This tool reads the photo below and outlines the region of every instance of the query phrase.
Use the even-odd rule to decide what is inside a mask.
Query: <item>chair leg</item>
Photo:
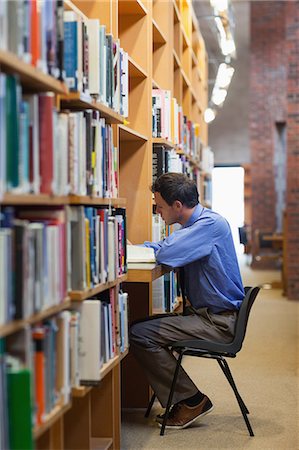
[[[247,416],[248,412],[249,413],[247,408],[238,391],[232,375],[227,362],[223,359],[224,360],[217,360],[229,383],[233,390],[236,398],[238,402],[239,406],[245,422],[250,436],[254,436],[254,434],[251,425]]]
[[[146,412],[144,416],[146,418],[148,417],[152,408],[154,402],[156,398],[156,394],[154,392],[153,394],[148,405]]]
[[[225,360],[221,361],[217,360],[221,368],[224,372],[231,386],[233,386],[234,384],[235,389],[234,391],[238,401],[238,403],[241,403],[243,408],[247,415],[248,413],[249,415],[249,411],[246,406],[240,394],[237,389],[232,375],[228,365],[226,361]]]
[[[164,434],[166,425],[168,418],[174,392],[178,375],[181,364],[182,358],[183,358],[183,354],[184,353],[180,352],[178,357],[175,371],[170,391],[166,408],[162,425],[160,433],[161,436],[165,435]]]

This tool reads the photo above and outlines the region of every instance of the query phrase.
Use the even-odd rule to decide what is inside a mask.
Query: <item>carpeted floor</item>
[[[186,358],[184,366],[201,390],[209,396],[214,404],[214,410],[191,427],[185,430],[166,430],[165,437],[160,437],[158,427],[154,420],[155,416],[160,410],[157,403],[149,419],[143,419],[143,411],[127,412],[123,413],[121,450],[192,449],[223,449],[288,450],[299,450],[299,386],[298,382],[299,348],[299,302],[288,301],[279,290],[268,290],[262,289],[252,311],[243,348],[236,359],[228,361],[241,394],[250,412],[250,420],[256,437],[249,437],[246,427],[231,389],[216,362],[194,358]],[[279,272],[252,271],[243,263],[241,268],[244,285],[258,285],[271,282],[279,279]]]

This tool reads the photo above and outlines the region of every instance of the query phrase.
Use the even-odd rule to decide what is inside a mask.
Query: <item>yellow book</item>
[[[85,228],[86,248],[86,282],[87,288],[90,288],[91,286],[91,277],[90,258],[90,244],[89,221],[86,217],[85,219]]]

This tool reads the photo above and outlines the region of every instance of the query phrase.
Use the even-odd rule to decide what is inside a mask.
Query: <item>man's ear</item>
[[[183,205],[179,200],[175,200],[174,205],[177,210],[181,210],[183,206]]]

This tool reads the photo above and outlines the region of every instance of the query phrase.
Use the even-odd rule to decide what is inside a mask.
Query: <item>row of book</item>
[[[102,197],[118,197],[118,152],[113,142],[113,131],[111,125],[105,124],[105,119],[101,118],[99,111],[87,110],[83,112],[69,112],[57,113],[54,106],[55,98],[53,93],[44,93],[33,95],[22,95],[21,87],[16,76],[0,74],[0,197],[6,191],[17,193],[41,193],[59,195],[75,194],[80,195],[92,195]]]
[[[66,83],[71,91],[77,91],[92,95],[100,102],[106,105],[125,117],[128,117],[128,55],[120,46],[119,39],[114,39],[111,34],[106,33],[106,25],[101,25],[99,19],[87,19],[83,20],[81,16],[73,11],[64,11],[64,58],[66,77]]]
[[[192,179],[196,179],[197,180],[199,176],[199,172],[198,168],[191,164],[185,155],[178,154],[174,149],[170,149],[162,145],[154,144],[153,149],[152,168],[153,182],[161,175],[164,173],[171,172],[183,173]]]
[[[0,223],[0,295],[1,299],[0,308],[0,326],[15,319],[23,319],[50,307],[61,303],[66,298],[68,290],[83,290],[108,281],[112,281],[127,271],[126,258],[126,221],[125,210],[121,208],[114,210],[79,206],[75,207],[66,206],[65,208],[36,208],[18,209],[11,207],[5,207],[1,210]]]
[[[71,207],[67,206],[67,218],[69,243],[67,251],[68,265],[68,287],[72,290],[82,290],[93,287],[98,284],[113,281],[119,276],[127,272],[126,253],[126,214],[125,209],[121,208],[112,209],[78,206]]]
[[[8,51],[15,54],[26,63],[31,64],[44,72],[62,80],[64,77],[64,25],[63,20],[64,4],[63,0],[1,0],[0,5],[0,50]]]
[[[101,25],[99,19],[83,19],[82,16],[73,11],[64,11],[64,0],[0,0],[0,50],[8,51],[15,54],[23,61],[36,67],[40,70],[66,82],[71,91],[77,91],[92,95],[100,102],[106,105],[125,117],[128,117],[128,55],[120,46],[119,39],[114,39],[111,34],[106,33],[106,25]]]
[[[195,158],[200,155],[200,151],[202,146],[202,142],[200,138],[200,129],[199,124],[191,122],[183,113],[182,106],[178,105],[176,98],[171,98],[171,91],[159,89],[152,89],[152,133],[154,138],[163,138],[171,141],[174,145],[178,146],[187,154]]]
[[[153,314],[157,314],[161,313],[172,312],[177,305],[177,280],[176,273],[172,271],[157,279],[153,281],[152,286],[153,293],[152,294],[153,310]]]
[[[62,312],[32,327],[28,326],[21,332],[0,340],[0,410],[1,414],[0,429],[0,450],[22,448],[33,449],[33,427],[43,424],[55,407],[62,407],[70,402],[72,388],[77,388],[83,385],[97,385],[101,378],[101,368],[115,356],[125,351],[128,347],[128,310],[127,306],[128,296],[116,287],[102,294],[100,298],[87,300],[78,305],[76,310]]]
[[[0,325],[4,324],[9,321],[28,317],[46,308],[59,304],[67,296],[66,273],[66,226],[64,210],[51,211],[29,210],[17,210],[11,207],[6,207],[1,210],[0,223],[0,254],[1,276],[0,290],[1,294],[0,315]]]

